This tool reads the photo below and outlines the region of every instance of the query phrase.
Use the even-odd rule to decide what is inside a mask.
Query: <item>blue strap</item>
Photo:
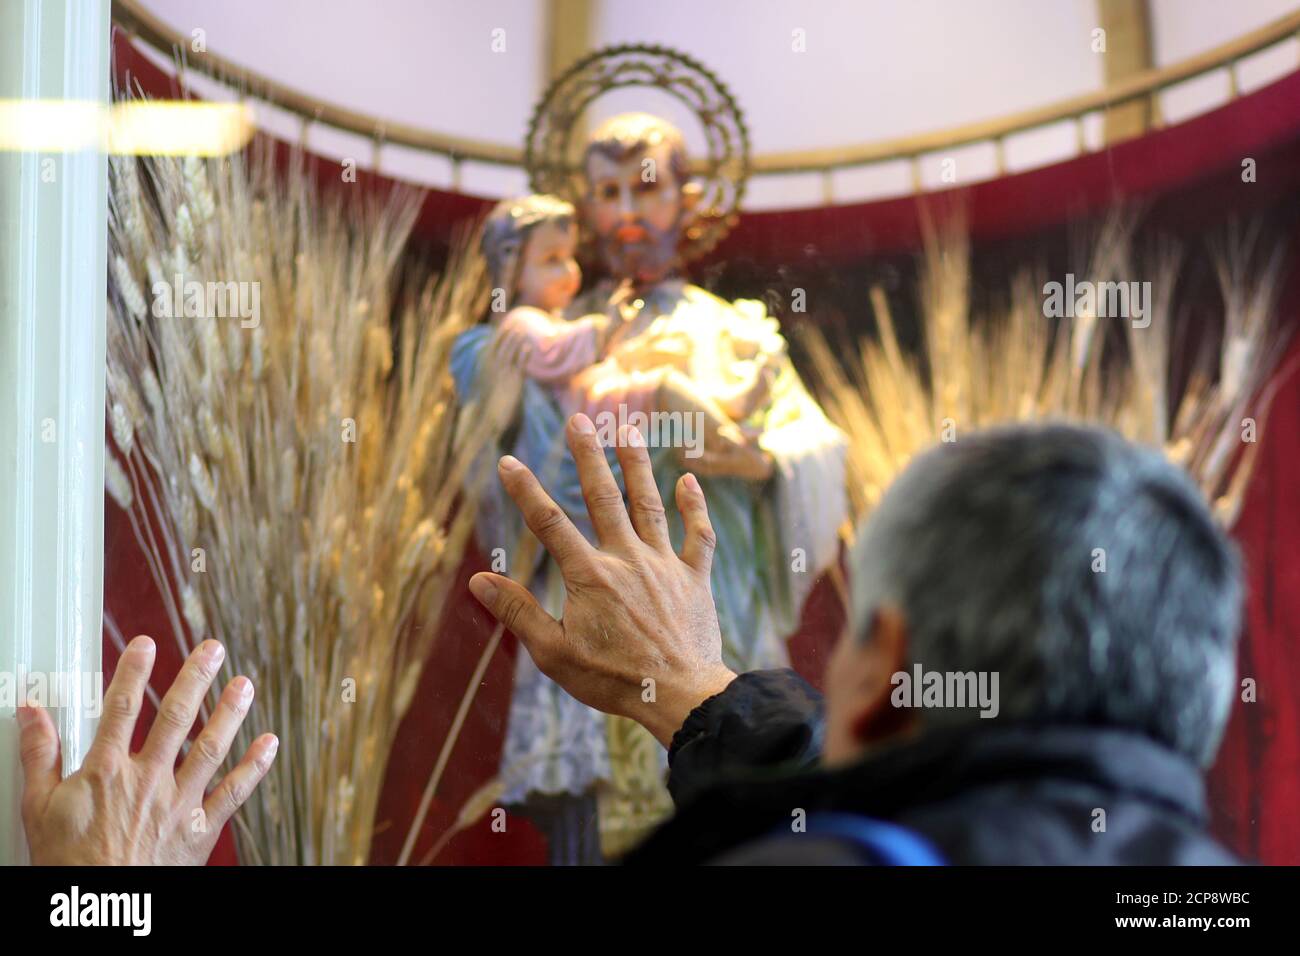
[[[888,822],[848,813],[819,813],[808,816],[805,833],[839,838],[856,845],[875,865],[896,866],[944,866],[944,859],[928,841],[913,831]]]

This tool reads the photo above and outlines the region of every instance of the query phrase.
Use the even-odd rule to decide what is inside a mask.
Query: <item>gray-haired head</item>
[[[480,248],[486,260],[492,287],[504,289],[507,303],[511,302],[515,296],[520,259],[530,232],[539,225],[548,222],[566,226],[575,221],[575,207],[566,200],[549,194],[532,194],[501,200],[486,217],[480,242]]]
[[[1061,424],[1012,426],[979,432],[930,450],[907,465],[860,531],[851,556],[853,584],[852,634],[867,635],[873,609],[887,603],[900,609],[908,621],[910,663],[938,672],[995,672],[999,675],[1000,713],[1003,718],[1110,726],[1140,731],[1207,765],[1218,747],[1234,691],[1241,594],[1237,550],[1216,524],[1191,479],[1156,451],[1139,447],[1104,429]],[[932,724],[972,719],[971,711],[937,710],[923,714]]]

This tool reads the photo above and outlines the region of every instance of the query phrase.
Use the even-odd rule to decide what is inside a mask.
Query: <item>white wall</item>
[[[879,140],[1006,114],[1098,88],[1103,80],[1102,60],[1090,48],[1096,0],[710,0],[597,0],[596,43],[651,42],[674,46],[702,60],[728,84],[745,111],[756,151],[769,152]],[[531,110],[543,87],[543,4],[537,0],[373,0],[365,4],[342,0],[145,0],[167,22],[186,33],[203,27],[209,49],[325,99],[398,121],[474,138],[521,143]],[[1292,0],[1152,0],[1156,62],[1174,62],[1261,25],[1296,7]],[[1008,142],[1006,159],[1013,170],[1065,157],[1074,151],[1075,131],[1067,124]],[[820,203],[821,181],[807,175],[755,181],[750,207]],[[907,185],[908,169],[889,167],[835,174],[836,197],[845,200],[900,191]],[[1164,107],[1172,120],[1218,105],[1226,94],[1226,81],[1212,77],[1169,94]],[[384,169],[420,181],[447,185],[448,162],[389,148],[383,154]],[[466,167],[463,189],[494,196],[524,187],[521,175],[488,167]],[[316,129],[309,142],[319,152],[370,162],[370,145]],[[1296,55],[1283,51],[1242,69],[1246,89],[1296,68]],[[977,147],[956,153],[959,176],[980,177],[993,174],[992,148]],[[643,103],[662,109],[667,98],[627,91],[598,104],[598,116]],[[266,113],[263,124],[296,138],[298,120]],[[931,157],[922,171],[926,181],[937,181],[938,157]],[[492,53],[493,30],[504,29],[505,52]],[[806,53],[793,52],[794,30],[805,30]],[[1088,139],[1096,145],[1100,123],[1088,123]]]
[[[1161,65],[1178,62],[1260,27],[1295,10],[1297,0],[1150,0],[1152,12],[1153,52],[1157,64]],[[1227,73],[1221,72],[1181,84],[1162,95],[1162,108],[1169,122],[1176,122],[1224,102],[1229,90]],[[1300,43],[1292,40],[1242,61],[1238,75],[1241,91],[1248,92],[1296,69],[1300,62]]]

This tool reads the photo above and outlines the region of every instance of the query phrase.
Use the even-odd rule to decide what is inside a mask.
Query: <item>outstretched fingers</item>
[[[594,530],[602,547],[630,542],[634,535],[621,492],[614,478],[593,423],[586,415],[576,414],[569,419],[566,430],[568,445],[575,462],[583,495]]]
[[[254,695],[253,683],[246,677],[239,675],[226,686],[208,723],[194,741],[176,776],[177,786],[181,791],[201,794],[226,757],[238,730],[246,717]]]
[[[142,635],[134,638],[125,648],[119,659],[112,679],[102,701],[102,715],[88,754],[87,760],[127,755],[146,689],[155,662],[156,646],[149,637]]]
[[[561,509],[544,490],[534,474],[521,462],[511,456],[504,456],[498,464],[499,476],[507,492],[520,510],[527,526],[556,561],[566,579],[576,563],[590,560],[595,551]]]
[[[216,640],[206,640],[190,654],[172,685],[162,700],[153,724],[139,758],[158,767],[172,768],[179,750],[186,739],[197,716],[203,699],[216,676],[225,654],[224,648]]]
[[[671,548],[665,512],[652,469],[645,439],[635,427],[624,426],[620,431],[617,452],[627,492],[628,512],[637,535],[646,543],[658,549],[667,551]]]
[[[709,574],[716,545],[716,536],[711,524],[704,495],[698,481],[693,474],[687,473],[678,480],[675,493],[677,505],[683,519],[685,536],[680,554],[682,561],[703,574]]]
[[[202,804],[208,832],[216,834],[248,798],[269,770],[274,760],[279,744],[278,737],[268,733],[260,736],[252,743],[239,762],[221,781]]]
[[[61,781],[60,741],[51,716],[42,707],[25,704],[18,708],[17,715],[20,727],[19,754],[24,777],[22,809],[25,818],[44,807],[53,791]]]
[[[504,627],[518,637],[541,670],[546,670],[543,662],[548,659],[550,650],[563,640],[563,629],[561,624],[543,609],[530,592],[518,582],[494,573],[480,572],[472,577],[469,583],[470,591]]]

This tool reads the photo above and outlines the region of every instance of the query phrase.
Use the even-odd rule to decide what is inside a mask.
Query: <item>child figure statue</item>
[[[578,236],[575,211],[570,203],[556,197],[537,194],[499,202],[485,222],[482,247],[492,278],[496,360],[500,369],[518,368],[524,377],[552,390],[566,416],[582,411],[598,422],[663,412],[695,417],[702,425],[700,440],[743,444],[746,440],[735,422],[746,419],[763,399],[785,345],[778,335],[766,342],[736,340],[736,353],[726,375],[716,376],[716,387],[705,392],[686,373],[687,350],[619,348],[601,357],[612,317],[630,292],[626,285],[613,295],[606,314],[595,313],[572,319],[564,318],[582,282],[576,255]]]

